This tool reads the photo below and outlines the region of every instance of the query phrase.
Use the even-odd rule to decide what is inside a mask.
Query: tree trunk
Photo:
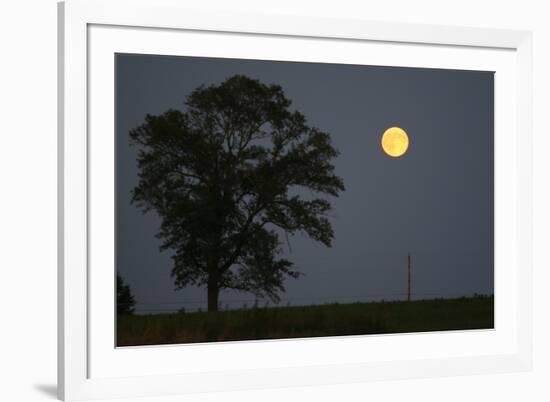
[[[208,302],[208,312],[218,312],[219,288],[219,281],[218,262],[218,258],[216,256],[212,256],[207,266],[208,270],[207,294]]]
[[[212,283],[208,285],[208,291],[207,289],[208,297],[208,312],[217,312],[218,310],[219,288],[217,284]]]

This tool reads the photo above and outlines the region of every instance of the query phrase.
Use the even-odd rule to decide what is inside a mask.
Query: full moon
[[[407,134],[402,128],[396,127],[389,128],[383,133],[381,141],[381,145],[383,149],[386,154],[392,157],[399,157],[406,153],[409,145],[409,139]]]

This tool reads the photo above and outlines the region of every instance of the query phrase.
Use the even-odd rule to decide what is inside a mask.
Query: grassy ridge
[[[284,307],[259,308],[246,310],[223,311],[215,313],[201,312],[147,315],[119,316],[117,322],[117,346],[127,346],[263,339],[392,333],[470,329],[485,329],[494,327],[493,297],[475,297],[471,298],[425,300],[408,302],[381,302]]]

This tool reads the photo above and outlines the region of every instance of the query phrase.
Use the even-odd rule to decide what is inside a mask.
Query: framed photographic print
[[[167,394],[525,370],[531,366],[531,36],[528,32],[357,21],[322,20],[292,16],[227,14],[186,8],[179,1],[104,1],[70,0],[59,5],[59,163],[59,393],[66,400]]]

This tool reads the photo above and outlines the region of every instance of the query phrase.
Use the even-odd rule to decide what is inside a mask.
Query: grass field
[[[392,333],[494,328],[493,297],[481,296],[468,298],[424,300],[407,302],[381,302],[284,307],[257,308],[245,310],[222,311],[214,313],[200,312],[147,315],[119,316],[117,322],[117,346],[126,346],[265,339]]]

